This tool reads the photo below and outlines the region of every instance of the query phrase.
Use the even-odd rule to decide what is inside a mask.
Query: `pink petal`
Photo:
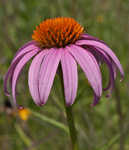
[[[15,56],[21,51],[23,50],[30,45],[32,45],[36,44],[36,42],[32,40],[33,41],[30,41],[26,43],[20,48],[17,50],[19,51],[17,51]]]
[[[27,43],[18,50],[16,54],[11,63],[11,67],[13,65],[14,66],[12,70],[11,68],[12,72],[11,70],[9,77],[10,75],[10,84],[12,81],[12,74],[14,70],[16,65],[18,65],[14,62],[17,62],[25,55],[30,52],[34,50],[37,51],[39,51],[41,49],[37,46],[35,45],[37,45],[35,41],[31,41]],[[15,67],[14,65],[15,63]]]
[[[92,46],[90,47],[85,49],[88,50],[96,57],[94,58],[98,58],[97,61],[100,61],[98,63],[101,61],[106,63],[108,67],[109,71],[109,82],[107,87],[105,88],[104,89],[104,90],[108,90],[108,89],[112,90],[114,86],[114,73],[113,69],[112,60],[110,58],[102,49],[93,47]]]
[[[112,92],[112,90],[114,86],[114,73],[112,63],[109,57],[107,57],[109,56],[104,53],[106,52],[104,52],[100,49],[97,48],[96,51],[100,52],[101,56],[107,65],[109,70],[109,75],[110,73],[109,78],[109,82],[107,87],[103,89],[106,90],[110,89]]]
[[[13,62],[10,66],[5,76],[4,81],[4,91],[7,96],[9,96],[9,92],[7,88],[7,83],[9,79],[11,80],[13,73],[14,70],[16,66],[22,57],[23,56],[20,57]]]
[[[17,80],[21,71],[26,63],[38,52],[35,50],[33,51],[32,51],[28,53],[20,60],[15,69],[13,73],[12,82],[12,94],[15,105],[16,103],[16,86]]]
[[[70,47],[66,47],[68,48],[70,53],[74,56],[76,60],[79,64],[84,72],[86,76],[94,91],[96,96],[100,97],[102,93],[102,82],[100,70],[97,62],[95,58],[93,56],[92,58],[90,53],[91,52],[89,52],[78,46],[72,45]]]
[[[100,99],[101,98],[95,95],[97,94],[94,94],[94,99],[92,104],[91,105],[91,106],[95,106],[97,103],[98,105],[98,103]]]
[[[78,45],[90,45],[95,47],[98,48],[102,49],[105,53],[109,55],[118,68],[119,68],[122,78],[124,77],[124,72],[122,67],[118,59],[112,50],[105,44],[101,42],[90,40],[80,40],[75,43]]]
[[[47,100],[52,86],[54,79],[57,69],[59,62],[61,58],[62,50],[60,49],[52,48],[48,51],[50,51],[48,55],[46,56],[45,57],[42,63],[39,77],[39,91],[41,100],[41,104],[39,105],[41,105],[45,104]]]
[[[14,57],[9,69],[8,72],[7,80],[10,79],[10,84],[12,87],[11,83],[12,85],[12,78],[14,70],[16,66],[20,60],[20,58],[21,60],[23,56],[32,51],[34,50],[26,51],[25,52],[22,48],[21,52],[22,51],[21,55],[19,52],[19,56],[18,54],[16,57]],[[38,47],[37,49],[33,49],[36,51],[38,51]],[[17,57],[17,56],[18,56],[19,57]],[[7,81],[6,80],[6,82],[7,82]]]
[[[64,84],[65,97],[67,106],[68,105],[72,105],[76,97],[77,89],[78,80],[77,69],[77,65],[74,59],[68,52],[64,50],[63,57],[62,55],[61,62],[63,74]]]
[[[18,50],[12,62],[13,63],[16,59],[25,54],[28,52],[29,52],[33,50],[39,50],[41,49],[37,46],[36,45],[34,41],[31,41],[27,43],[22,47]]]
[[[40,105],[41,103],[39,92],[39,81],[38,83],[39,79],[39,74],[41,66],[41,64],[45,56],[50,51],[46,50],[43,50],[45,51],[41,51],[37,56],[36,55],[32,62],[29,69],[28,80],[28,81],[30,92],[34,101],[37,105]]]
[[[104,41],[100,40],[97,38],[86,33],[84,33],[81,35],[81,39],[84,40],[92,40],[104,43],[105,45]]]

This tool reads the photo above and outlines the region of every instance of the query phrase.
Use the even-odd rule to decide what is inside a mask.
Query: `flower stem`
[[[72,144],[72,150],[78,150],[77,136],[75,125],[73,116],[72,111],[72,106],[67,107],[66,105],[65,107],[67,118],[67,120],[69,128],[70,136]]]
[[[123,133],[124,129],[124,125],[123,114],[121,101],[120,98],[121,100],[120,95],[120,91],[118,90],[120,90],[118,85],[116,81],[114,89],[115,93],[116,107],[117,112],[119,117],[119,122],[118,120],[119,125],[120,139],[120,150],[124,150],[125,149],[124,140],[125,142],[124,138],[125,138]]]
[[[63,80],[63,76],[61,66],[60,64],[59,70],[59,74],[61,82],[61,85],[63,93],[64,104],[66,113],[67,121],[69,129],[70,139],[71,137],[72,150],[79,150],[78,147],[78,143],[77,134],[75,126],[74,119],[72,111],[72,106],[66,106],[65,102],[64,87]]]

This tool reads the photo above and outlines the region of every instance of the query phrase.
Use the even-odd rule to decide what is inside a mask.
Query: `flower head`
[[[112,50],[102,41],[85,33],[83,27],[72,18],[65,18],[61,17],[61,18],[48,19],[44,21],[37,27],[32,36],[33,40],[29,42],[19,49],[14,58],[11,64],[5,77],[4,84],[4,89],[6,94],[9,94],[7,87],[7,82],[9,79],[11,86],[13,99],[16,104],[16,86],[17,80],[23,68],[28,61],[33,58],[32,62],[29,69],[28,77],[28,81],[30,92],[34,101],[37,105],[41,105],[45,104],[48,98],[54,79],[56,73],[60,62],[61,63],[62,73],[63,71],[64,89],[65,97],[67,105],[72,105],[76,97],[78,83],[77,62],[82,69],[92,88],[94,93],[94,98],[93,105],[97,104],[101,96],[102,92],[102,79],[100,69],[100,62],[105,62],[109,70],[110,77],[109,78],[109,83],[105,90],[111,90],[113,88],[114,80],[116,76],[116,70],[117,68],[120,72],[123,79],[124,73],[122,67],[118,59]]]
[[[60,18],[48,19],[40,23],[40,25],[36,27],[36,30],[35,30],[33,35],[32,36],[33,40],[38,41],[36,42],[40,43],[40,46],[46,48],[58,47],[61,48],[66,46],[66,45],[75,43],[75,42],[79,37],[82,32],[83,32],[84,28],[78,23],[73,19],[71,18],[62,18],[64,17]]]

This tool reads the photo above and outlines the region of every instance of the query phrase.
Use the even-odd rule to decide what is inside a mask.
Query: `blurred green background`
[[[106,93],[104,93],[98,105],[92,108],[90,105],[93,99],[93,94],[92,90],[89,86],[83,73],[79,68],[79,84],[77,98],[73,108],[78,134],[79,144],[80,150],[129,150],[129,77],[128,72],[129,74],[129,0],[0,0],[0,90],[0,149],[3,150],[70,150],[70,141],[66,132],[52,123],[41,118],[42,115],[67,125],[60,86],[58,76],[56,76],[53,87],[47,103],[44,107],[39,107],[35,105],[31,97],[28,89],[27,76],[29,64],[24,70],[19,80],[17,97],[18,103],[29,109],[39,113],[41,116],[37,116],[30,112],[29,117],[25,122],[20,116],[17,111],[12,108],[7,107],[7,103],[5,104],[8,98],[3,94],[3,79],[6,72],[14,55],[18,49],[20,47],[28,41],[31,40],[31,36],[36,25],[37,25],[43,20],[47,18],[62,16],[73,17],[83,26],[88,33],[99,38],[100,39],[105,41],[114,51],[120,60],[125,72],[125,78],[123,82],[119,82],[121,76],[117,76],[116,86],[111,97],[107,99],[106,97]],[[104,86],[108,82],[108,78],[107,74],[106,65],[102,65],[103,82]]]

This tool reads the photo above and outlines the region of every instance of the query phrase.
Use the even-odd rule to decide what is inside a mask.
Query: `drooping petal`
[[[94,99],[92,104],[91,105],[91,106],[95,106],[97,103],[98,105],[98,103],[100,99],[100,97],[98,97],[95,93],[94,95]]]
[[[6,95],[9,96],[9,93],[7,89],[7,83],[8,79],[10,79],[10,83],[12,83],[12,78],[13,72],[16,66],[22,57],[29,52],[35,49],[35,51],[39,51],[37,50],[41,49],[36,46],[34,41],[31,41],[27,43],[18,50],[15,56],[12,61],[7,73],[6,73],[4,81],[4,90]]]
[[[114,86],[114,74],[112,62],[111,60],[105,52],[98,48],[97,48],[90,47],[86,49],[89,50],[92,54],[93,52],[93,54],[95,57],[96,59],[97,55],[102,59],[100,60],[106,63],[109,70],[110,77],[109,80],[108,86],[105,88],[103,89],[106,90],[111,89],[111,91]]]
[[[78,80],[77,69],[77,65],[73,57],[66,51],[65,50],[61,59],[61,62],[63,74],[64,84],[64,88],[66,103],[67,105],[71,105],[73,104],[76,97],[77,90]]]
[[[105,42],[101,40],[100,40],[97,38],[86,33],[84,33],[81,35],[81,39],[84,40],[92,40],[104,43],[105,45]]]
[[[36,42],[35,41],[31,41],[27,43],[18,50],[11,63],[11,65],[16,63],[14,62],[18,60],[19,60],[25,55],[30,52],[34,50],[36,51],[40,51],[40,47],[38,47]],[[10,84],[12,81],[12,76],[10,73]],[[11,71],[14,72],[12,71],[16,68],[14,67],[15,68]]]
[[[15,105],[16,103],[16,86],[17,80],[21,71],[26,63],[38,52],[35,50],[33,51],[32,51],[23,56],[23,57],[19,62],[15,68],[14,73],[13,71],[12,84],[12,94]]]
[[[110,59],[101,49],[97,49],[98,51],[99,52],[100,52],[102,57],[103,57],[104,62],[107,64],[109,71],[110,75],[109,80],[109,82],[106,88],[104,88],[105,91],[109,89],[112,91],[112,90],[114,87],[114,79],[115,81],[114,77],[114,73],[112,64]]]
[[[67,47],[69,51],[74,57],[81,67],[85,74],[94,91],[96,96],[100,97],[102,93],[102,82],[100,70],[97,62],[95,58],[93,56],[92,58],[90,53],[91,52],[89,52],[78,46],[72,45],[69,47]]]
[[[32,62],[29,69],[28,80],[28,81],[30,92],[34,101],[37,105],[40,105],[41,103],[39,91],[39,75],[41,64],[42,63],[45,56],[49,51],[47,50],[43,50],[45,51],[41,51],[37,56],[36,55]],[[46,67],[45,65],[44,67]]]
[[[36,43],[33,39],[32,41],[30,41],[26,43],[21,47],[19,48],[15,55],[16,56],[19,52],[23,50],[30,45],[34,45]]]
[[[113,61],[112,64],[114,75],[114,79],[116,79],[117,71],[116,65],[115,65]]]
[[[24,46],[19,49],[13,59],[12,63],[18,58],[23,55],[27,53],[28,52],[29,52],[33,50],[40,50],[40,49],[37,45],[36,47],[36,42],[32,41],[29,42],[24,45]]]
[[[47,100],[52,86],[54,79],[57,69],[60,59],[61,59],[62,49],[51,48],[49,51],[50,51],[48,55],[46,56],[45,57],[41,65],[40,73],[39,78],[39,91],[41,100],[41,104],[39,105],[41,105],[45,104]]]
[[[9,96],[9,92],[7,88],[7,83],[9,79],[11,80],[11,78],[13,74],[13,72],[16,66],[22,57],[23,56],[20,57],[13,62],[10,66],[5,76],[4,81],[4,91],[7,96]],[[10,82],[11,82],[11,81],[10,81]]]
[[[118,68],[121,74],[122,79],[124,76],[124,72],[122,67],[118,59],[112,50],[105,44],[101,42],[95,41],[91,40],[93,41],[89,40],[79,40],[75,43],[78,45],[90,45],[94,47],[102,49],[107,55],[108,53],[108,55],[112,60]]]
[[[39,48],[36,48],[32,50],[25,51],[21,50],[23,51],[20,53],[15,57],[13,59],[9,68],[8,73],[7,71],[8,77],[7,75],[7,80],[9,79],[11,87],[12,85],[12,80],[13,72],[16,66],[20,60],[21,58],[22,60],[22,57],[26,55],[28,53],[34,50],[38,52],[39,50]],[[8,81],[6,81],[6,82],[7,82]]]

